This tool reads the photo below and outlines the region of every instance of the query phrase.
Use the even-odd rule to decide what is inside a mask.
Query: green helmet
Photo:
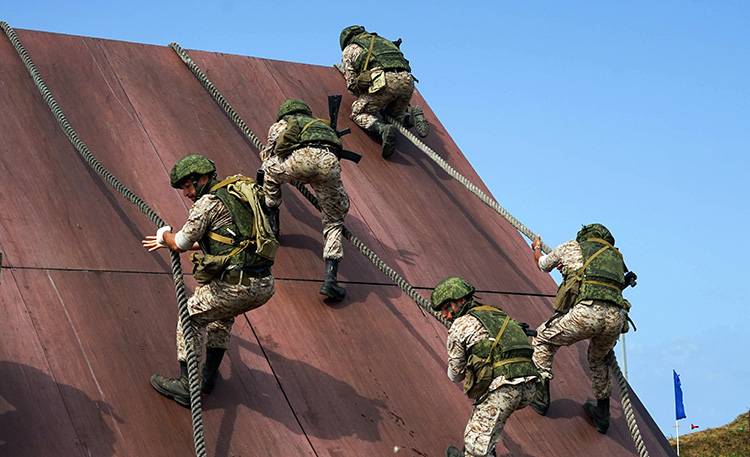
[[[437,284],[431,295],[432,309],[436,311],[440,310],[447,302],[463,298],[472,296],[476,289],[461,277],[448,277]]]
[[[187,178],[191,176],[213,175],[217,170],[213,161],[202,155],[198,154],[189,154],[176,162],[170,173],[170,183],[173,188],[180,188],[181,183]]]
[[[340,44],[342,51],[348,45],[352,38],[357,35],[366,32],[366,30],[363,26],[357,25],[353,25],[343,29],[340,35]]]
[[[603,225],[598,223],[584,225],[581,230],[577,234],[576,241],[581,242],[591,238],[599,238],[604,240],[608,242],[613,245],[615,244],[615,240],[610,231]]]
[[[304,101],[297,99],[286,99],[280,106],[277,116],[276,120],[279,121],[285,116],[290,114],[297,113],[305,114],[312,117],[312,112],[308,105]]]

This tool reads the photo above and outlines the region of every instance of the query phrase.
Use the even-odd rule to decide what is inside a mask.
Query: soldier
[[[517,323],[499,308],[480,304],[474,297],[475,288],[459,277],[449,277],[437,284],[431,296],[432,308],[452,323],[447,339],[448,361],[448,378],[454,382],[464,381],[464,391],[474,402],[474,408],[465,430],[463,451],[451,445],[446,451],[446,457],[467,457],[495,455],[494,448],[499,439],[505,423],[514,411],[524,408],[532,401],[536,393],[539,374],[532,361],[532,347],[529,343],[526,331],[527,325]]]
[[[538,328],[538,335],[533,339],[534,351],[534,361],[544,379],[540,391],[532,406],[540,415],[545,415],[550,405],[549,383],[552,378],[553,357],[559,347],[570,345],[589,338],[588,357],[592,379],[592,388],[596,401],[587,401],[583,407],[599,433],[606,433],[609,423],[609,401],[611,388],[608,365],[611,361],[612,351],[621,332],[626,331],[627,313],[631,305],[622,295],[622,290],[629,284],[634,285],[635,274],[627,271],[621,253],[614,247],[615,241],[609,230],[601,224],[585,225],[578,233],[576,239],[563,243],[547,255],[541,254],[541,239],[537,237],[532,244],[534,258],[540,269],[548,272],[557,267],[561,269],[564,280],[560,286],[555,301],[556,313]]]
[[[200,154],[190,154],[177,161],[170,173],[170,186],[182,190],[184,196],[194,202],[184,226],[174,235],[170,226],[161,227],[155,236],[147,236],[141,243],[150,252],[165,247],[179,254],[188,250],[202,250],[193,254],[191,259],[195,265],[194,276],[200,285],[188,301],[188,309],[196,337],[194,348],[197,355],[202,353],[204,334],[206,339],[206,356],[203,371],[202,392],[209,393],[213,390],[219,367],[228,345],[234,317],[265,304],[274,293],[274,279],[271,272],[276,245],[258,197],[259,187],[247,178],[236,176],[217,183],[215,163]],[[182,329],[178,322],[176,337],[180,375],[176,378],[168,378],[155,373],[149,381],[155,390],[187,408],[190,404],[187,374],[187,348]],[[245,196],[238,199],[238,191],[245,190]]]
[[[408,61],[403,55],[399,48],[401,41],[392,42],[366,30],[363,26],[355,25],[343,29],[340,36],[340,43],[342,51],[342,65],[347,87],[357,98],[352,106],[352,120],[363,129],[381,141],[383,158],[389,158],[394,153],[396,138],[396,128],[382,120],[381,113],[385,112],[409,128],[415,125],[418,136],[425,137],[429,131],[429,126],[420,107],[408,107],[414,88],[414,81]]]
[[[261,152],[262,165],[265,175],[264,182],[265,204],[277,213],[282,200],[281,184],[296,180],[311,185],[319,201],[321,209],[325,242],[323,252],[325,264],[325,279],[319,293],[334,301],[341,301],[345,296],[346,290],[337,283],[338,264],[343,257],[342,235],[344,219],[349,209],[349,198],[341,180],[341,169],[338,158],[343,145],[338,136],[328,123],[312,116],[312,111],[306,103],[300,100],[288,99],[281,104],[274,124],[270,126],[267,143]]]

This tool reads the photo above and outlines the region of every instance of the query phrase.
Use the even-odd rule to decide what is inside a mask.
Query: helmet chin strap
[[[466,300],[455,316],[454,319],[461,317],[471,308],[474,302],[474,300],[473,295],[469,295],[471,296],[466,297]]]
[[[199,182],[200,177],[197,178],[193,176],[192,181],[193,186],[196,191],[196,200],[202,196],[205,192],[207,188],[209,188],[213,180],[211,176],[209,178],[204,185],[200,186],[198,180]]]

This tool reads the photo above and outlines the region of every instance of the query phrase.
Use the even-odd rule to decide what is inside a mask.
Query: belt
[[[318,149],[322,149],[337,155],[341,148],[325,143],[304,143],[299,149],[310,147]]]
[[[238,285],[249,286],[253,278],[257,279],[272,275],[270,267],[261,267],[259,268],[235,269],[225,270],[220,279],[222,281],[234,285]]]

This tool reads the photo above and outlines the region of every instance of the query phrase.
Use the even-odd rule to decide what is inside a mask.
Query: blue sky
[[[750,4],[741,1],[519,2],[466,3],[452,2],[269,2],[261,5],[238,1],[98,2],[2,1],[0,17],[15,27],[163,45],[177,40],[183,47],[326,65],[339,60],[338,35],[343,26],[359,23],[390,38],[402,37],[422,94],[500,202],[552,246],[573,237],[581,224],[598,221],[610,227],[631,268],[639,273],[639,286],[627,293],[639,331],[628,335],[629,379],[663,431],[672,435],[674,423],[672,368],[681,375],[688,422],[704,428],[724,424],[750,407],[747,327],[750,321],[744,276],[747,228],[750,218],[746,181],[750,170]]]

